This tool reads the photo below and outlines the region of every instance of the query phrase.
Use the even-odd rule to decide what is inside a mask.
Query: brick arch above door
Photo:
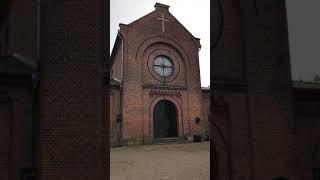
[[[177,98],[169,96],[159,96],[153,98],[149,106],[149,113],[148,124],[149,130],[148,128],[149,136],[152,137],[153,137],[153,112],[155,107],[157,103],[163,100],[167,100],[171,102],[175,105],[177,112],[178,136],[183,136],[184,132],[184,128],[185,124],[181,106],[182,105],[178,102],[181,101]]]

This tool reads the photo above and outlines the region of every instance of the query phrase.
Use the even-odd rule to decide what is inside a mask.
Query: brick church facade
[[[119,138],[119,129],[117,128],[116,117],[121,117],[121,138],[124,144],[131,143],[151,143],[153,139],[159,138],[180,137],[198,135],[203,138],[208,134],[208,110],[205,113],[202,109],[209,109],[209,103],[203,105],[203,101],[208,101],[209,97],[203,95],[200,82],[199,58],[198,53],[200,49],[200,40],[192,35],[169,11],[169,6],[157,3],[154,11],[143,17],[127,25],[121,24],[111,56],[112,67],[111,74],[112,81],[114,84],[112,89],[110,102],[111,106],[111,124],[110,128],[111,142],[116,142]],[[166,107],[173,110],[173,114],[168,112],[168,117],[158,117],[157,113],[167,114]]]
[[[107,50],[108,23],[106,1],[98,0],[83,1],[49,0],[2,0],[0,5],[0,180],[38,179],[43,180],[67,179],[72,180],[97,180],[108,179],[109,170],[107,161],[109,154],[108,144],[148,144],[159,138],[184,137],[189,138],[198,135],[203,139],[210,133],[212,177],[216,179],[265,180],[287,179],[294,180],[320,180],[320,85],[315,83],[291,82],[291,75],[285,2],[281,0],[263,0],[247,1],[229,0],[223,1],[223,12],[215,0],[211,2],[211,39],[215,37],[220,28],[222,13],[224,18],[221,40],[217,47],[211,49],[211,90],[202,89],[200,84],[199,57],[200,40],[193,36],[170,14],[168,6],[157,3],[153,12],[127,25],[120,23],[120,29],[110,59]]]

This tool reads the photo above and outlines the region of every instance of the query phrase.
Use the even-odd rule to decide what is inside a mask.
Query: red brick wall
[[[214,51],[214,59],[212,66],[211,72],[212,76],[216,78],[221,77],[225,78],[242,79],[244,78],[245,69],[245,65],[243,63],[244,59],[243,42],[244,37],[243,36],[241,28],[244,27],[241,25],[242,21],[241,16],[240,1],[233,0],[223,1],[224,20],[223,39],[218,47]],[[217,28],[215,31],[213,26],[212,32],[213,36],[217,32]],[[217,9],[213,9],[211,13],[215,13],[219,12]],[[218,6],[212,5],[216,8]],[[211,38],[214,39],[215,35]],[[215,24],[212,25],[215,26]]]
[[[9,97],[1,97],[0,95],[0,115],[1,119],[0,124],[1,124],[0,129],[0,142],[2,147],[0,153],[0,164],[1,162],[0,171],[0,175],[4,180],[8,180],[10,178],[8,177],[9,171],[10,158],[11,132],[11,123],[12,119],[11,108],[11,104],[8,98]]]
[[[119,86],[117,87],[111,87],[110,90],[110,145],[112,146],[117,145],[117,141],[119,137],[117,135],[117,129],[116,116],[120,114],[121,112],[120,107],[120,91]]]
[[[107,23],[106,17],[106,1],[99,0],[81,1],[73,1],[56,0],[52,1],[42,1],[42,21],[40,73],[39,96],[39,148],[37,165],[38,179],[54,180],[59,179],[80,180],[89,179],[94,180],[107,179],[108,168],[107,159],[109,155],[108,150],[106,146],[109,141],[107,137],[106,122],[106,101],[103,68],[104,55],[107,48],[105,48],[107,36],[105,24]]]
[[[5,25],[1,25],[2,29],[0,31],[0,55],[3,56],[7,53],[5,52],[6,48],[6,42],[5,44],[6,38],[6,34],[5,36],[6,32],[6,28],[5,28],[6,26]]]
[[[32,118],[32,87],[31,76],[27,78],[23,77],[4,77],[2,76],[0,80],[1,87],[0,90],[0,96],[5,93],[8,99],[9,97],[9,103],[6,104],[9,111],[8,117],[4,117],[10,122],[10,136],[7,140],[10,144],[4,144],[5,149],[9,147],[10,153],[7,157],[9,159],[10,168],[9,175],[7,171],[1,171],[0,177],[6,178],[3,174],[4,173],[8,174],[10,178],[16,180],[20,179],[20,175],[23,168],[30,168],[34,165],[32,164],[33,156],[32,125],[33,125]],[[23,1],[17,0],[10,1],[10,7],[6,8],[7,13],[1,18],[0,31],[0,56],[12,55],[14,52],[32,60],[35,60],[36,54],[36,6],[36,1],[32,0],[27,0]]]
[[[293,132],[293,109],[291,87],[291,77],[290,66],[288,37],[285,6],[285,1],[272,1],[260,0],[252,11],[252,13],[245,18],[252,18],[251,25],[246,25],[247,34],[253,38],[247,40],[247,56],[250,56],[247,62],[247,66],[249,94],[249,101],[251,121],[253,143],[255,172],[257,179],[265,178],[266,179],[271,179],[278,176],[283,176],[292,179],[297,179],[297,174],[295,144],[295,138]],[[254,30],[255,33],[249,35],[249,30]]]
[[[9,54],[18,53],[23,56],[34,60],[36,56],[36,49],[37,19],[37,6],[35,0],[23,0],[25,1],[17,0],[13,0],[11,6],[10,13],[9,11],[7,25],[9,38],[8,45]]]
[[[297,144],[298,164],[300,176],[300,179],[313,179],[313,169],[316,165],[316,156],[317,150],[320,146],[320,135],[319,131],[320,127],[320,114],[319,110],[320,104],[320,90],[312,90],[298,89],[294,88],[294,97],[295,119],[295,130],[297,137]]]
[[[7,44],[6,32],[8,28],[8,23],[10,15],[10,11],[9,8],[11,7],[11,3],[8,1],[4,2],[3,1],[1,5],[0,22],[0,55],[6,55]]]
[[[7,78],[1,78],[0,81],[1,86],[0,93],[0,111],[1,127],[6,129],[1,130],[1,140],[3,146],[1,146],[1,152],[0,159],[1,166],[7,164],[2,160],[6,159],[9,166],[10,170],[1,168],[0,173],[0,178],[5,178],[5,175],[9,175],[10,179],[19,180],[21,171],[24,168],[28,168],[32,167],[32,160],[33,156],[32,147],[32,105],[32,90],[31,83],[30,79],[21,80],[17,79]]]

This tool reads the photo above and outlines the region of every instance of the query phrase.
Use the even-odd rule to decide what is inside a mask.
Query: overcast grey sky
[[[118,24],[121,23],[127,24],[141,17],[154,10],[154,4],[157,2],[169,5],[170,6],[169,11],[196,37],[200,38],[202,47],[199,54],[201,77],[201,86],[208,86],[210,83],[210,51],[209,47],[210,39],[210,0],[110,0],[110,50],[112,50],[117,31],[119,28]],[[300,78],[304,80],[312,80],[316,73],[320,74],[320,57],[319,59],[320,48],[319,44],[320,40],[320,28],[318,19],[320,16],[319,10],[320,6],[320,0],[286,0],[287,4],[287,8],[289,32],[290,51],[292,71],[292,79],[296,79]],[[191,9],[193,13],[189,13]]]
[[[319,47],[320,39],[320,23],[319,19],[320,15],[320,0],[286,0],[287,6],[287,10],[289,33],[290,51],[292,71],[292,78],[296,79],[300,77],[303,80],[312,80],[316,73],[320,75],[320,45]]]

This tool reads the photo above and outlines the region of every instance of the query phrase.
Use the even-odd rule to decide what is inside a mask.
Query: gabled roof
[[[119,34],[117,34],[115,42],[111,53],[110,62],[111,60],[110,65],[112,66],[114,59],[114,58],[116,54],[117,49],[118,50],[120,45],[121,39],[119,36],[121,35]]]
[[[159,10],[157,9],[166,9],[167,12],[168,10],[168,13],[177,23],[179,25],[192,37],[195,39],[193,40],[200,41],[200,38],[196,38],[181,22],[176,19],[174,15],[172,15],[169,11],[169,8],[170,6],[164,4],[158,3],[156,3],[155,6],[155,10],[143,16],[128,24],[130,27],[130,25],[134,25],[137,22],[152,14],[157,11]]]
[[[187,33],[193,37],[195,39],[200,41],[200,38],[198,38],[194,36],[193,35],[181,22],[180,24],[180,20],[179,22],[175,17],[176,16],[173,16],[169,11],[169,13],[175,20],[176,21],[177,21],[180,26],[184,29],[185,29]]]
[[[135,20],[128,24],[123,24],[125,25],[129,25],[129,26],[134,24],[139,21],[143,19],[151,14],[153,14],[156,10],[153,11]],[[121,22],[120,24],[122,24]]]

